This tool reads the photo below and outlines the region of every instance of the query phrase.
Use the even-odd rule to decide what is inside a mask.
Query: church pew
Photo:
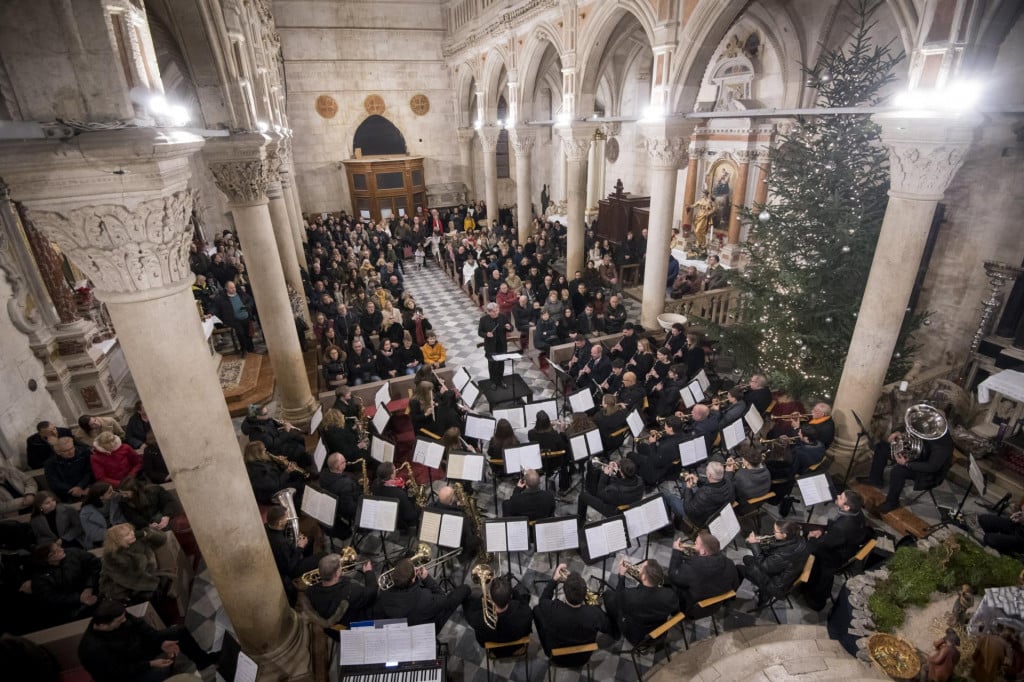
[[[383,384],[388,383],[390,396],[392,400],[408,398],[410,390],[415,388],[415,375],[405,375],[391,379],[367,383],[357,386],[351,386],[353,398],[360,398],[365,407],[373,407],[374,396]],[[333,407],[336,395],[334,390],[319,392],[318,398],[325,411]],[[450,365],[435,371],[436,375],[450,385],[450,382],[456,368]]]
[[[548,353],[549,361],[554,364],[564,365],[571,359],[575,346],[574,342],[570,342],[565,344],[552,345]],[[622,337],[622,333],[614,333],[587,338],[592,344],[601,343],[607,349],[615,345]]]

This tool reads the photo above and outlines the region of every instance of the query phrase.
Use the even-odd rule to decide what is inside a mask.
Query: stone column
[[[731,208],[728,229],[727,243],[723,248],[720,256],[723,264],[734,268],[738,267],[741,254],[740,240],[741,224],[741,210],[745,204],[746,191],[750,169],[750,152],[742,151],[735,154],[739,164],[736,181],[734,185],[731,200]]]
[[[536,140],[535,132],[532,128],[525,126],[518,126],[510,131],[509,137],[515,155],[516,167],[516,187],[517,207],[518,239],[520,244],[525,244],[527,238],[530,234],[533,217],[530,194],[531,186],[531,152]]]
[[[692,226],[692,215],[690,209],[697,200],[696,194],[697,188],[698,163],[699,159],[695,143],[691,142],[688,148],[688,157],[687,172],[684,189],[684,196],[682,226],[682,231],[685,232]]]
[[[291,235],[294,245],[293,247],[299,267],[308,272],[309,268],[304,246],[305,225],[295,204],[293,180],[291,172],[284,165],[280,171],[280,181],[289,221]]]
[[[298,300],[298,313],[310,328],[312,327],[298,260],[295,251],[295,235],[285,201],[281,179],[281,159],[277,154],[279,147],[275,152],[273,141],[268,146],[268,179],[267,194],[269,205],[269,210],[275,238],[286,282]]]
[[[970,116],[953,119],[908,116],[892,113],[872,117],[882,128],[881,141],[889,150],[891,180],[888,204],[835,401],[838,432],[833,451],[845,463],[851,453],[858,429],[850,413],[854,412],[867,424],[871,422],[902,324],[937,203],[962,163],[980,117]]]
[[[685,157],[690,132],[694,124],[679,119],[653,122],[641,122],[640,126],[647,154],[648,168],[648,184],[651,198],[641,316],[641,324],[647,329],[659,329],[657,318],[664,310],[668,261],[671,256],[672,223],[679,167]]]
[[[469,127],[457,129],[457,134],[459,145],[460,165],[462,170],[464,181],[468,195],[468,201],[476,201],[475,177],[473,169],[472,156],[472,144],[475,134],[474,128]]]
[[[180,498],[221,599],[243,649],[257,660],[268,679],[303,679],[310,664],[305,632],[289,608],[238,449],[238,444],[190,289],[193,278],[188,262],[192,195],[188,189],[189,157],[202,147],[201,138],[178,132],[171,138],[151,128],[84,133],[69,141],[35,141],[4,146],[5,177],[37,227],[60,246],[96,285],[97,295],[107,304],[135,382],[147,409]],[[118,190],[112,192],[110,167],[129,171],[115,178]]]
[[[485,198],[487,217],[487,225],[498,218],[497,179],[496,154],[496,147],[501,130],[498,126],[488,125],[480,129],[480,138],[483,156],[485,183]]]
[[[267,190],[270,181],[266,145],[268,138],[258,133],[244,133],[210,141],[204,153],[218,187],[227,197],[238,232],[276,382],[283,418],[297,424],[307,422],[316,407],[307,378],[303,355],[300,347],[268,205]]]
[[[761,162],[758,167],[759,169],[757,183],[755,190],[754,200],[754,204],[763,206],[767,202],[768,194],[768,178],[770,171],[771,162],[770,153],[767,151],[762,151],[758,153],[758,158]]]
[[[591,145],[588,162],[588,173],[585,216],[586,223],[590,222],[597,217],[599,207],[598,202],[602,199],[605,173],[605,154],[606,136],[600,129],[595,132],[595,136]]]
[[[585,263],[584,245],[585,227],[584,228],[587,172],[587,162],[591,143],[599,124],[583,122],[556,125],[555,130],[561,137],[566,166],[567,220],[566,271],[569,278],[578,270],[582,271]]]

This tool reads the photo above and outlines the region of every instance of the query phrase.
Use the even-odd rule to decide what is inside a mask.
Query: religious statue
[[[728,224],[731,208],[731,194],[730,175],[728,170],[723,168],[712,188],[712,195],[715,208],[715,227],[719,229],[725,229]]]
[[[692,227],[695,239],[695,246],[699,249],[706,249],[709,230],[715,210],[715,205],[711,200],[708,192],[704,191],[702,198],[689,207],[691,212]]]
[[[542,188],[540,200],[541,201],[542,215],[547,215],[547,209],[550,203],[550,196],[547,184],[544,184]]]

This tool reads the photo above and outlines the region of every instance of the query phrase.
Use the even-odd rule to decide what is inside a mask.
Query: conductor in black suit
[[[554,516],[556,504],[555,495],[551,492],[540,487],[540,476],[536,470],[527,469],[514,490],[510,499],[503,501],[502,506],[502,516],[525,516],[534,521]]]
[[[604,593],[605,608],[612,622],[612,635],[617,638],[620,634],[633,645],[639,643],[648,633],[661,625],[678,611],[678,599],[674,590],[663,586],[665,578],[665,571],[655,559],[649,559],[640,566],[640,585],[629,589],[625,587],[626,572],[625,559],[621,559],[619,564],[617,584],[614,591],[610,590]]]
[[[719,541],[709,531],[700,531],[691,551],[679,538],[675,541],[669,569],[669,581],[677,591],[681,610],[688,615],[697,607],[698,602],[738,588],[741,581],[735,564],[722,553]]]
[[[552,649],[595,643],[598,632],[610,632],[610,622],[607,616],[599,607],[587,605],[585,601],[587,592],[586,583],[578,572],[569,573],[565,564],[560,564],[555,570],[540,597],[540,601],[532,610],[539,638],[546,655],[550,657]],[[559,663],[569,667],[585,664],[591,653],[582,653],[559,658]],[[555,600],[555,592],[560,583],[563,587],[564,600]]]
[[[505,315],[500,314],[498,304],[492,302],[485,306],[485,315],[480,318],[477,335],[484,339],[483,344],[488,361],[488,369],[490,381],[494,387],[508,388],[503,379],[504,362],[494,360],[492,356],[507,353],[507,332],[512,330],[512,325]]]

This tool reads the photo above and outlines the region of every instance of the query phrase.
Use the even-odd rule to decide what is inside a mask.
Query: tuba
[[[924,454],[924,441],[931,441],[939,439],[948,432],[948,423],[944,414],[936,408],[926,403],[920,403],[911,406],[906,411],[904,420],[907,431],[907,436],[896,439],[891,445],[891,457],[901,456],[913,461],[920,459]]]
[[[283,506],[287,511],[287,516],[288,528],[290,529],[293,543],[297,544],[300,536],[299,527],[299,520],[294,501],[295,489],[290,487],[279,491],[272,496],[271,500],[276,504]]]
[[[479,563],[472,569],[473,583],[481,585],[482,614],[485,624],[492,630],[496,629],[498,616],[496,603],[491,598],[489,594],[489,584],[494,578],[494,572],[490,565],[483,563]]]

